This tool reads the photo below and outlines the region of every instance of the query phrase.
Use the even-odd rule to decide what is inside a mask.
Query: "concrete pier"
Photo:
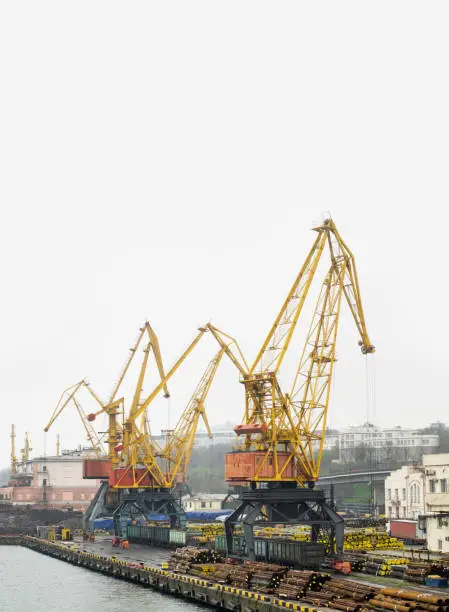
[[[58,542],[50,542],[29,536],[23,536],[14,542],[35,551],[68,563],[120,579],[130,581],[145,587],[153,588],[169,595],[180,597],[202,603],[208,606],[231,611],[242,612],[274,612],[287,609],[303,612],[318,612],[315,608],[304,606],[299,603],[286,601],[270,596],[218,584],[210,581],[175,573],[137,561],[123,560],[112,555],[84,550]]]

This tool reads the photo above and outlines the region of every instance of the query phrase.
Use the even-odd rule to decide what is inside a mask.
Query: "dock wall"
[[[202,603],[211,607],[238,612],[274,612],[287,609],[302,612],[317,612],[314,608],[249,591],[226,586],[193,577],[180,575],[159,568],[141,565],[70,548],[58,543],[53,543],[30,536],[1,538],[0,544],[10,544],[21,545],[37,552],[71,564],[117,578],[155,589],[167,594]]]

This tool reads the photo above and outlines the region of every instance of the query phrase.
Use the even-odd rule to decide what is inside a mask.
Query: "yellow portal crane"
[[[137,405],[133,402],[133,406],[123,426],[123,444],[120,449],[122,453],[120,466],[113,470],[113,486],[125,488],[149,488],[160,487],[165,489],[172,487],[160,459],[164,455],[164,451],[152,440],[145,428],[142,418],[146,416],[146,411],[153,401],[166,386],[168,382],[191,353],[208,328],[200,328],[199,332],[181,356],[170,369],[164,377],[145,400]]]
[[[232,453],[226,456],[226,481],[231,482],[296,482],[301,485],[313,483],[318,478],[324,440],[331,380],[335,358],[335,348],[342,295],[344,296],[355,321],[360,337],[359,345],[363,354],[373,353],[375,349],[371,343],[367,331],[354,258],[331,219],[327,219],[315,229],[317,237],[252,366],[248,369],[235,354],[233,360],[240,373],[245,389],[245,409],[243,423],[234,429],[242,441],[238,449],[246,454]],[[291,392],[287,395],[281,388],[278,376],[280,368],[290,344],[312,282],[326,245],[329,251],[331,265],[323,285]],[[215,327],[210,329],[219,340],[222,335]]]
[[[28,461],[30,456],[30,452],[32,451],[30,433],[26,431],[25,437],[24,446],[21,450],[21,462],[24,463]]]
[[[18,462],[17,457],[15,451],[15,426],[13,423],[11,426],[11,471],[12,475],[13,475],[17,474],[17,470]]]
[[[138,493],[129,497],[121,495],[121,502],[114,513],[115,534],[121,537],[126,537],[128,520],[137,510],[143,515],[149,512],[168,515],[172,527],[185,528],[187,520],[185,512],[175,494],[176,486],[185,483],[187,469],[199,421],[201,417],[211,438],[212,436],[205,411],[205,402],[225,350],[221,348],[215,357],[210,361],[174,430],[167,430],[165,443],[160,445],[150,436],[145,426],[141,431],[135,423],[128,421],[125,425],[124,447],[120,466],[112,470],[109,482],[114,489],[140,489]],[[165,383],[179,367],[207,329],[203,328],[193,342],[169,371],[166,377],[149,396],[145,402],[145,411]],[[138,410],[133,418],[141,417]]]
[[[125,447],[123,455],[123,466],[118,470],[114,487],[129,488],[155,487],[165,489],[171,489],[177,484],[185,481],[187,468],[200,418],[202,419],[210,438],[212,437],[205,409],[205,402],[225,350],[221,349],[209,363],[175,428],[164,432],[166,437],[164,445],[159,445],[144,431],[129,448]]]
[[[145,470],[137,477],[132,478],[132,487],[145,486],[153,486],[144,483],[164,482],[165,478],[164,473],[156,460],[157,448],[149,438],[145,429],[146,411],[153,400],[158,396],[162,389],[166,390],[169,381],[193,350],[208,328],[200,328],[199,332],[181,356],[144,401],[140,401],[141,389],[140,381],[137,386],[134,398],[138,395],[139,401],[133,401],[133,405],[123,425],[123,443],[116,448],[121,454],[121,461],[120,470],[115,473],[115,482],[124,482],[121,471],[123,467],[128,474],[133,473],[137,465],[145,464]],[[114,467],[118,466],[119,461]]]
[[[344,533],[343,519],[327,504],[324,491],[312,489],[318,477],[323,449],[342,297],[347,302],[360,336],[359,346],[364,355],[375,351],[367,333],[354,258],[331,219],[327,219],[315,229],[317,236],[296,279],[252,365],[247,367],[232,346],[231,357],[240,374],[245,391],[245,408],[243,422],[234,429],[240,440],[233,451],[225,456],[225,478],[229,483],[250,485],[240,495],[240,505],[224,522],[227,552],[233,552],[233,530],[236,523],[242,526],[249,558],[255,559],[254,524],[264,520],[276,523],[292,523],[308,525],[314,542],[322,531],[332,553],[340,558],[343,553]],[[330,268],[324,280],[290,393],[283,391],[279,378],[280,369],[290,345],[319,263],[326,247],[330,257]],[[226,342],[222,332],[211,326],[210,330],[219,341]]]
[[[91,395],[100,406],[102,406],[102,402],[87,381],[84,379],[69,387],[63,391],[50,419],[43,431],[48,432],[51,427],[64,410],[70,405],[74,406],[81,421],[92,448],[98,458],[107,456],[99,435],[91,425],[84,410],[81,405],[77,396],[80,390],[87,389]],[[59,439],[58,437],[57,452],[59,452]]]
[[[108,416],[108,455],[114,468],[120,463],[121,453],[123,449],[123,425],[116,419],[120,414],[123,420],[126,418],[132,421],[141,404],[141,397],[150,354],[152,352],[155,360],[165,397],[169,398],[169,393],[165,378],[165,373],[158,338],[147,320],[141,329],[133,346],[106,405],[102,405],[97,412],[88,414],[87,418],[90,423],[99,415],[105,412]],[[139,375],[128,417],[125,416],[125,397],[117,397],[123,383],[140,345],[145,335],[149,338],[144,348],[144,355],[140,369]],[[144,411],[139,411],[139,416],[144,417]]]

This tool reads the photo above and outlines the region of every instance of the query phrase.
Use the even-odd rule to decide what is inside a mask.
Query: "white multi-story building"
[[[398,460],[409,461],[420,460],[422,453],[431,453],[438,448],[439,438],[437,434],[423,434],[414,429],[397,427],[391,428],[381,428],[365,422],[365,425],[349,427],[341,431],[339,438],[339,462],[351,462],[365,459],[372,452],[372,459],[378,461]]]
[[[449,553],[449,453],[441,453],[439,454],[425,454],[422,458],[422,467],[406,465],[390,474],[385,481],[385,498],[386,512],[389,519],[409,519],[418,520],[418,527],[424,530],[428,549],[432,551]]]
[[[417,520],[419,516],[424,514],[425,510],[425,477],[424,468],[411,465],[406,465],[392,472],[385,480],[385,504],[386,514],[389,519],[410,519]]]
[[[238,438],[233,430],[224,430],[220,431],[212,432],[212,438],[205,432],[201,431],[196,433],[194,444],[194,448],[204,448],[224,444],[231,446],[238,440]],[[324,450],[332,450],[338,447],[340,434],[337,430],[332,430],[326,434],[324,444]],[[161,434],[153,437],[159,444],[164,444],[165,440],[165,436]]]
[[[236,433],[232,430],[227,430],[223,431],[212,432],[212,438],[210,438],[207,432],[196,432],[194,443],[194,448],[204,448],[214,446],[221,444],[225,444],[232,446],[237,439]],[[163,445],[166,440],[166,435],[161,434],[154,436],[155,441]]]
[[[449,453],[442,454],[423,455],[423,464],[426,480],[426,513],[435,513],[443,511],[449,511]]]
[[[449,453],[443,454],[423,455],[423,465],[426,483],[425,514],[425,524],[428,549],[434,551],[449,552]]]
[[[212,439],[208,436],[207,432],[197,432],[195,438],[194,444],[195,448],[201,448],[223,444],[233,445],[237,439],[235,432],[232,430],[221,431],[213,432]]]

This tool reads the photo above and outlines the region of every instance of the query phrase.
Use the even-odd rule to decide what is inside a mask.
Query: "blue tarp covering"
[[[108,531],[112,531],[114,528],[114,523],[113,518],[107,517],[103,518],[95,519],[94,524],[94,529],[102,529]]]
[[[219,517],[226,516],[232,513],[232,510],[218,510],[214,511],[191,511],[186,513],[187,520],[205,521],[206,522],[211,521],[215,521]],[[168,521],[169,517],[165,515],[157,514],[148,514],[146,518],[150,521]]]
[[[159,514],[149,514],[148,513],[147,518],[149,521],[168,521],[169,519],[169,517],[165,515]]]
[[[217,510],[215,511],[198,511],[186,512],[187,520],[193,520],[214,521],[219,517],[231,514],[233,510]]]

